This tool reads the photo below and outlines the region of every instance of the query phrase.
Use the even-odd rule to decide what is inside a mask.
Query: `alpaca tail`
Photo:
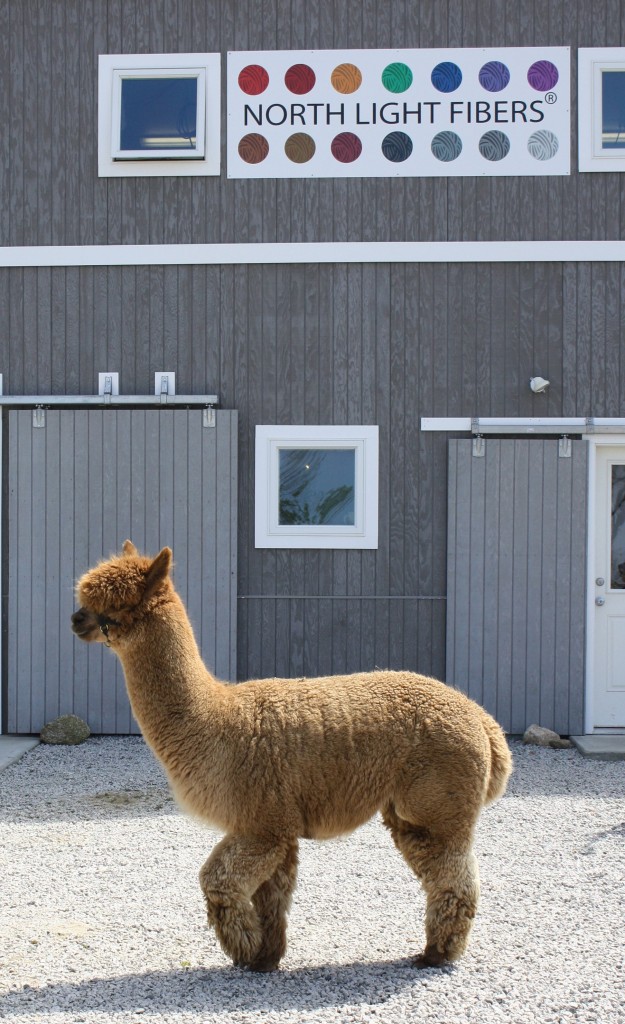
[[[504,733],[498,724],[490,715],[486,715],[483,725],[489,741],[491,750],[491,767],[485,802],[491,803],[503,795],[513,768],[511,754]]]

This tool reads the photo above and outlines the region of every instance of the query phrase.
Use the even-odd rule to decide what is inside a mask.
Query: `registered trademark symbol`
[[[557,94],[554,92],[548,92],[545,96],[545,101],[549,104],[553,104],[557,102]]]

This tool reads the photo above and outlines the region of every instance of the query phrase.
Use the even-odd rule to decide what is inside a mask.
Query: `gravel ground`
[[[231,966],[206,928],[197,872],[217,836],[202,825],[181,815],[170,797],[161,770],[140,738],[97,738],[75,748],[38,747],[0,775],[0,869],[3,880],[0,917],[0,1018],[20,1024],[65,1024],[146,1021],[204,1024],[235,1022],[413,1021],[452,1024],[625,1022],[625,764],[584,761],[576,751],[551,751],[514,744],[515,770],[506,798],[483,813],[476,842],[482,877],[482,901],[468,954],[457,965],[440,970],[415,971],[409,957],[423,945],[423,896],[377,819],[347,838],[326,843],[302,843],[300,877],[290,921],[290,946],[279,973],[255,976]]]

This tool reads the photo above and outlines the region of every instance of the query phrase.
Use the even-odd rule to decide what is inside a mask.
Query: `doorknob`
[[[604,605],[605,603],[605,597],[603,596],[599,596],[595,598],[595,604],[600,607]]]

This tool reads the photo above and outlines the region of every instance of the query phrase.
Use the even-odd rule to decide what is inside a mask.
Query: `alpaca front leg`
[[[286,950],[287,917],[297,877],[298,855],[298,843],[294,842],[289,847],[285,857],[271,877],[258,888],[251,898],[259,916],[262,933],[262,942],[260,950],[250,965],[251,970],[262,971],[271,971],[277,967]]]
[[[252,896],[271,876],[285,857],[286,844],[250,837],[226,836],[214,849],[200,871],[200,884],[206,900],[208,923],[212,926],[225,953],[230,956],[235,964],[251,965],[261,950],[263,943],[263,931],[258,911],[252,902]]]

